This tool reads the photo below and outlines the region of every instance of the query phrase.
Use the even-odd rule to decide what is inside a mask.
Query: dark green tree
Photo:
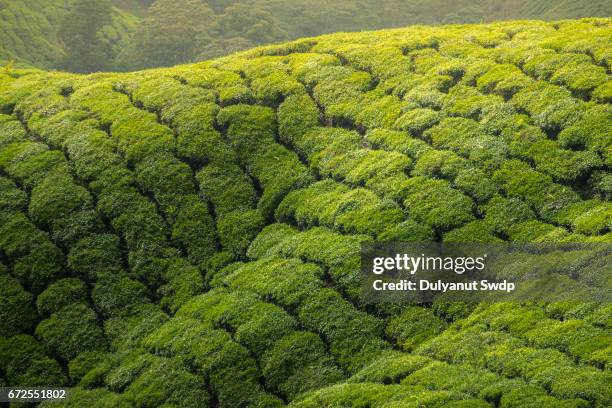
[[[219,17],[216,29],[220,37],[231,38],[240,37],[245,38],[256,44],[277,41],[286,37],[282,31],[278,28],[276,19],[271,13],[248,4],[236,3],[226,8],[223,14]]]
[[[112,6],[108,0],[73,0],[71,10],[64,18],[61,24],[59,35],[67,54],[60,60],[60,68],[68,71],[84,73],[111,69],[112,51],[110,45],[98,35],[98,31],[104,26],[112,22]]]
[[[157,0],[150,7],[145,18],[134,35],[131,46],[120,58],[122,65],[128,68],[136,68],[154,66],[168,66],[192,61],[210,41],[210,27],[215,18],[215,14],[206,3],[201,0]]]

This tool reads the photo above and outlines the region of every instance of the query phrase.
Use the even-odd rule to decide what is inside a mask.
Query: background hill
[[[65,55],[65,48],[59,36],[59,32],[73,1],[69,0],[30,0],[26,1],[8,0],[0,0],[0,61],[9,61],[13,60],[18,63],[44,68],[57,68],[60,62]],[[138,16],[144,14],[146,10],[146,5],[138,0],[116,0],[112,15],[112,23],[100,30],[100,35],[104,41],[112,46],[114,55],[118,53],[127,46],[129,36],[135,29],[139,20]]]
[[[553,22],[523,21],[477,25],[425,26],[361,33],[339,33],[260,48],[197,64],[128,73],[71,74],[6,68],[0,71],[0,384],[15,386],[70,386],[69,400],[43,407],[422,407],[612,407],[612,308],[611,304],[566,302],[489,303],[365,304],[359,282],[360,243],[369,241],[518,242],[612,242],[612,80],[612,19],[592,19]],[[540,267],[554,270],[551,280],[610,285],[610,250],[542,255]],[[512,276],[525,268],[521,258],[503,271]],[[591,266],[586,274],[577,273],[585,263]]]
[[[92,70],[121,70],[172,65],[215,57],[262,44],[339,31],[355,31],[420,24],[472,23],[509,19],[556,19],[605,16],[612,15],[611,1],[495,0],[341,0],[337,1],[275,0],[158,0],[153,8],[146,12],[153,0],[113,0],[112,19],[97,30],[104,44],[110,45],[110,50],[96,60]],[[45,68],[91,71],[87,64],[77,64],[87,56],[79,52],[70,53],[60,33],[68,12],[76,0],[0,0],[0,61],[16,60],[17,62]],[[75,64],[61,63],[67,55]],[[86,25],[80,29],[89,30],[92,25]]]

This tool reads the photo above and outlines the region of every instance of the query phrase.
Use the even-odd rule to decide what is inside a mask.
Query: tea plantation
[[[550,23],[527,21],[403,29],[330,35],[261,48],[198,64],[124,74],[103,73],[86,76],[30,70],[0,70],[0,386],[71,386],[70,399],[42,406],[97,407],[607,407],[612,405],[612,306],[593,303],[503,303],[363,304],[359,280],[359,243],[371,241],[516,242],[612,242],[612,19],[583,19]]]

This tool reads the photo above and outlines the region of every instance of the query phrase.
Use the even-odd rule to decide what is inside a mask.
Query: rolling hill
[[[3,69],[0,77],[0,386],[71,386],[69,400],[42,406],[151,407],[604,407],[612,405],[612,308],[608,303],[456,303],[365,305],[359,284],[359,243],[372,241],[443,242],[612,242],[612,80],[612,18],[553,21],[513,21],[474,25],[420,26],[382,31],[332,34],[264,47],[201,63],[122,74],[99,73],[86,76],[29,69]]]
[[[179,64],[217,57],[258,45],[341,31],[356,31],[424,24],[474,23],[513,19],[532,19],[555,20],[588,17],[608,17],[612,12],[610,1],[576,0],[516,0],[510,1],[492,0],[341,0],[332,2],[325,0],[175,0],[159,0],[155,13],[146,13],[153,0],[112,0],[114,7],[111,24],[105,26],[98,34],[112,47],[111,66],[118,70],[174,65],[172,55],[182,55]],[[59,34],[63,19],[70,9],[72,0],[0,0],[0,66],[14,59],[18,64],[48,69],[62,68],[60,62],[66,51]],[[163,49],[183,41],[188,44],[194,32],[180,28],[196,26],[206,34],[194,45],[178,45],[175,51],[164,53]],[[190,10],[199,5],[203,10],[190,19]]]

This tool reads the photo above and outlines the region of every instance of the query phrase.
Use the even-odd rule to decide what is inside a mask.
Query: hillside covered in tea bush
[[[71,386],[70,400],[43,406],[150,407],[607,407],[612,405],[612,308],[608,303],[502,303],[364,304],[359,285],[359,243],[372,241],[513,242],[612,242],[612,80],[612,18],[556,22],[521,21],[479,25],[426,26],[354,34],[335,34],[255,49],[224,58],[171,68],[121,74],[101,73],[87,76],[16,69],[0,70],[0,386]],[[601,254],[601,276],[609,278],[610,254]],[[584,259],[548,259],[547,263],[566,262],[569,273]]]

